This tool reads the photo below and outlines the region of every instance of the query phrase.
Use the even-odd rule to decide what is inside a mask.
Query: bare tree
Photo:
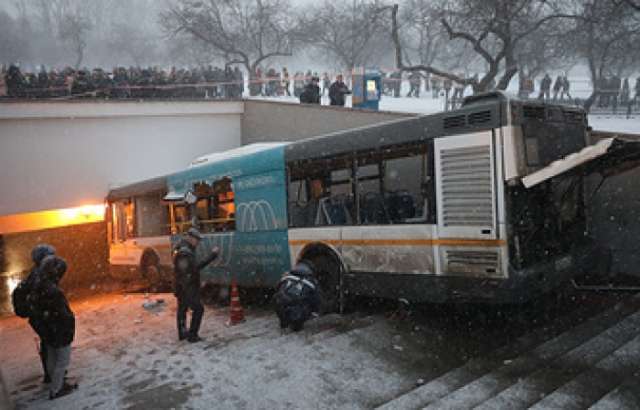
[[[87,45],[87,41],[86,37],[87,33],[91,28],[91,23],[80,13],[76,12],[65,16],[62,19],[59,30],[59,36],[61,40],[69,44],[73,51],[76,59],[74,66],[77,70],[79,68],[84,58],[85,49]]]
[[[575,47],[575,52],[586,62],[589,69],[593,92],[585,102],[585,109],[588,111],[601,93],[600,80],[606,74],[621,72],[624,66],[630,67],[640,63],[640,51],[637,46],[640,39],[640,13],[634,12],[635,8],[626,2],[591,0],[584,0],[576,6],[580,9],[575,13],[580,16],[575,25],[572,40]]]
[[[573,51],[571,33],[571,24],[550,24],[544,26],[524,39],[519,45],[516,52],[516,58],[518,62],[519,72],[524,78],[533,79],[551,68],[558,70],[565,70],[576,64],[577,56]]]
[[[385,41],[385,17],[380,11],[381,5],[378,0],[352,0],[348,2],[339,2],[326,0],[319,5],[310,9],[306,14],[301,16],[298,26],[297,36],[308,45],[319,48],[334,57],[342,68],[347,69],[364,66],[370,63],[380,50],[380,43]]]
[[[433,65],[442,54],[447,45],[447,36],[445,30],[439,22],[441,17],[440,10],[441,1],[436,2],[428,0],[409,0],[399,17],[401,29],[405,41],[404,48],[409,52],[405,56],[410,65],[412,55],[416,57],[419,64],[426,65]]]
[[[560,9],[561,2],[543,0],[454,0],[446,3],[442,10],[443,16],[440,21],[450,40],[467,43],[486,65],[487,69],[481,78],[471,77],[464,78],[445,69],[427,65],[406,65],[403,56],[403,51],[398,28],[398,5],[392,6],[392,36],[396,49],[396,66],[403,70],[428,72],[454,81],[461,84],[473,86],[474,92],[483,92],[500,75],[497,89],[506,89],[513,76],[518,72],[517,50],[524,40],[554,19],[574,17]]]
[[[21,27],[19,19],[15,19],[10,15],[4,11],[0,11],[0,63],[14,63],[30,57],[30,45],[28,41],[28,38],[21,35],[21,31],[27,31],[29,27]]]
[[[292,48],[290,23],[287,11],[289,5],[286,0],[233,0],[219,1],[213,0],[205,1],[179,0],[178,3],[161,14],[161,21],[164,28],[174,35],[185,35],[194,40],[204,43],[217,55],[224,58],[228,64],[242,64],[253,78],[259,65],[270,58],[278,56],[292,56]]]

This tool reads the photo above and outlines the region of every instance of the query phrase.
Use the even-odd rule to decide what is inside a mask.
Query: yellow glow
[[[92,204],[77,207],[43,211],[37,212],[0,216],[0,234],[23,232],[53,228],[95,222],[99,222],[104,220],[105,204]]]
[[[20,282],[20,279],[17,277],[10,277],[7,279],[7,283],[9,291],[9,295],[13,293],[14,289],[17,287]]]

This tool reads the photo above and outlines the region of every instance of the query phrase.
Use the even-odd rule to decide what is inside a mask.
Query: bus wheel
[[[339,309],[340,295],[340,282],[341,264],[335,255],[326,254],[321,254],[303,258],[309,260],[313,265],[314,272],[320,287],[321,309],[322,314],[335,312]]]

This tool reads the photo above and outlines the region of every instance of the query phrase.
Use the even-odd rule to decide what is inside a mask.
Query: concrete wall
[[[0,106],[0,215],[79,206],[89,203],[101,203],[110,187],[166,174],[185,168],[193,158],[211,152],[238,147],[241,142],[241,118],[243,110],[243,102],[112,102],[79,101],[75,102],[2,102]]]
[[[246,100],[242,124],[242,143],[246,144],[264,141],[293,141],[337,131],[413,116],[412,114],[408,114],[388,112],[376,112],[324,106],[310,105],[253,100]]]

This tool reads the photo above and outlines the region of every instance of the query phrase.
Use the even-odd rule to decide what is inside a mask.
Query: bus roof
[[[164,176],[154,178],[133,183],[116,188],[110,190],[106,200],[111,201],[125,199],[142,194],[156,192],[161,192],[166,190],[166,185],[167,177]]]
[[[232,158],[236,158],[252,154],[288,144],[287,142],[265,142],[263,143],[257,143],[245,145],[240,147],[224,151],[211,153],[197,158],[192,161],[189,167],[190,168],[201,166],[206,164],[210,164],[227,160]]]
[[[411,142],[417,142],[429,140],[439,136],[459,134],[490,128],[500,127],[506,119],[505,107],[510,98],[505,93],[490,93],[456,110],[409,118],[404,118],[381,123],[323,135],[292,143],[285,147],[286,161],[293,161],[311,158],[325,157],[342,153],[360,151]]]

